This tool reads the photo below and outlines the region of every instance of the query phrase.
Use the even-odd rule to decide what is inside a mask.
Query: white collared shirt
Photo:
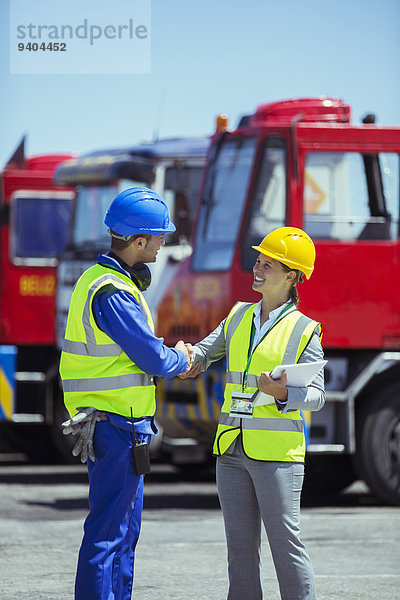
[[[255,306],[253,310],[254,317],[253,320],[255,329],[255,333],[253,341],[252,352],[256,346],[268,330],[272,325],[278,316],[281,311],[293,302],[290,300],[270,312],[267,320],[261,328],[260,323],[261,311],[262,299]]]

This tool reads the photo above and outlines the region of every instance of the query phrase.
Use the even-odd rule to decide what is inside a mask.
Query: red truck
[[[303,228],[314,240],[317,253],[316,267],[312,278],[300,287],[300,309],[323,324],[323,344],[328,362],[326,369],[327,403],[321,412],[304,415],[309,434],[307,462],[316,482],[325,489],[341,489],[357,478],[363,479],[377,496],[389,503],[400,505],[400,288],[398,272],[400,261],[399,221],[400,128],[376,125],[374,115],[367,115],[359,125],[350,121],[350,106],[342,101],[330,98],[302,98],[264,104],[242,119],[235,130],[221,129],[213,136],[192,240],[193,252],[174,277],[160,305],[158,316],[158,331],[170,345],[180,338],[193,343],[203,338],[224,318],[237,300],[258,302],[259,296],[251,290],[254,246],[271,230],[285,225]],[[158,386],[159,404],[157,418],[164,430],[164,447],[176,462],[202,462],[209,453],[223,396],[224,365],[221,361],[196,380],[163,382]]]
[[[30,157],[25,156],[23,140],[0,174],[0,217],[1,237],[0,274],[0,419],[5,434],[24,444],[29,452],[39,451],[44,442],[44,436],[36,436],[28,440],[27,427],[52,425],[54,418],[53,398],[58,395],[58,354],[55,341],[55,314],[56,270],[59,255],[63,252],[67,244],[75,193],[70,189],[62,189],[54,185],[52,178],[57,165],[73,156],[69,154],[53,154]]]

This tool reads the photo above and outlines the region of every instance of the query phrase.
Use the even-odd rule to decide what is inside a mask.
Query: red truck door
[[[306,309],[324,324],[324,347],[332,348],[374,349],[400,347],[399,279],[393,276],[399,269],[399,144],[397,149],[387,143],[388,134],[379,139],[379,131],[348,131],[352,144],[342,142],[346,132],[342,132],[341,142],[314,144],[312,149],[305,145],[300,152],[304,219],[303,226],[317,245],[317,259],[315,271],[302,296]]]

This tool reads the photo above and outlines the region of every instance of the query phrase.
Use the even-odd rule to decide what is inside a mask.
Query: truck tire
[[[395,382],[385,388],[381,388],[374,396],[367,399],[357,415],[357,426],[356,453],[354,459],[356,471],[375,495],[386,503],[393,505],[400,505],[400,384]]]

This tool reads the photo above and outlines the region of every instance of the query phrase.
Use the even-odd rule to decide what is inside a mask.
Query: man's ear
[[[134,243],[137,250],[142,250],[146,247],[147,243],[147,239],[144,237],[140,236],[134,239],[133,242]]]

